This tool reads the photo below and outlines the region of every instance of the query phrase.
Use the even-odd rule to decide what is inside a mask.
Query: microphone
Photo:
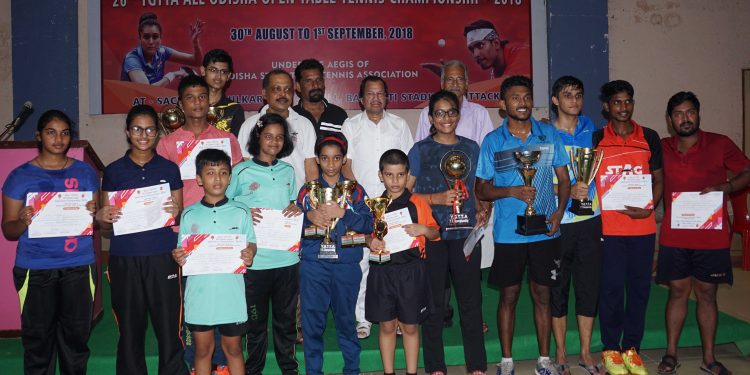
[[[26,101],[23,105],[22,109],[19,113],[10,124],[12,128],[16,128],[20,126],[26,119],[29,116],[33,109],[33,105],[31,101]]]

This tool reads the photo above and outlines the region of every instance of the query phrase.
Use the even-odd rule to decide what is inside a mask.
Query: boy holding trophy
[[[354,311],[362,274],[359,263],[363,255],[364,235],[352,235],[349,231],[369,234],[372,230],[372,216],[364,201],[366,193],[360,185],[343,177],[340,170],[346,162],[347,143],[341,134],[332,134],[319,140],[314,148],[320,171],[319,178],[306,184],[299,192],[296,203],[305,213],[304,225],[306,234],[301,243],[300,285],[302,329],[305,340],[304,349],[307,374],[323,374],[323,339],[329,307],[333,312],[339,345],[344,359],[343,374],[360,374],[359,359],[361,349],[357,336]],[[347,249],[343,243],[352,244]],[[321,237],[317,229],[323,229]],[[314,227],[312,231],[308,230],[310,226]]]

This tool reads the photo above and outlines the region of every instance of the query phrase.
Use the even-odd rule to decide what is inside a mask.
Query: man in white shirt
[[[386,83],[382,78],[375,76],[366,76],[361,83],[359,93],[360,103],[365,111],[346,120],[342,127],[342,132],[349,143],[348,163],[344,164],[343,173],[349,178],[355,178],[365,189],[368,196],[373,197],[381,196],[385,189],[378,176],[378,164],[380,156],[386,151],[392,149],[398,149],[407,154],[414,142],[410,129],[405,120],[385,110],[388,99],[388,91]],[[360,265],[362,269],[362,279],[355,312],[358,323],[357,330],[358,338],[367,338],[370,333],[371,323],[365,319],[364,306],[366,287],[366,281],[369,270],[369,248],[364,248],[364,255]]]
[[[474,141],[480,146],[485,136],[494,129],[494,125],[486,108],[479,104],[470,102],[466,97],[468,89],[468,75],[466,67],[464,63],[458,60],[451,60],[443,64],[441,71],[441,89],[453,92],[459,98],[460,112],[461,116],[456,129],[456,134],[465,137]],[[428,114],[429,108],[425,107],[420,114],[415,140],[417,142],[429,136],[431,125],[429,121]]]
[[[298,191],[306,182],[318,178],[318,169],[315,159],[314,148],[316,140],[315,130],[311,122],[291,109],[294,92],[294,85],[291,75],[286,71],[279,69],[274,69],[264,76],[262,94],[267,104],[257,114],[250,117],[243,123],[238,136],[238,140],[242,149],[243,157],[247,159],[252,157],[246,148],[251,131],[260,117],[266,113],[273,113],[284,117],[287,121],[294,144],[294,150],[291,155],[280,159],[292,165],[295,171],[296,187]]]

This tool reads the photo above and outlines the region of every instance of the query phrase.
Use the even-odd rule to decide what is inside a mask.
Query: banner
[[[430,94],[439,89],[440,66],[443,62],[454,59],[462,60],[469,67],[469,100],[497,108],[500,82],[509,75],[531,75],[531,31],[530,0],[108,0],[102,3],[101,17],[103,113],[125,113],[135,104],[149,104],[159,109],[168,104],[176,104],[176,91],[180,77],[188,72],[200,73],[201,61],[194,61],[194,43],[204,53],[215,48],[227,50],[234,60],[234,72],[226,94],[248,110],[257,110],[263,105],[261,82],[265,72],[278,67],[292,73],[300,60],[314,57],[325,65],[326,99],[347,109],[359,109],[358,94],[360,81],[367,75],[378,75],[386,80],[390,92],[388,108],[415,108],[424,106]],[[154,13],[160,29],[152,26],[139,35],[139,19],[145,13]],[[464,28],[473,23],[481,27],[465,35]],[[151,84],[133,82],[134,75],[144,81],[148,78]],[[498,38],[490,34],[493,25]]]

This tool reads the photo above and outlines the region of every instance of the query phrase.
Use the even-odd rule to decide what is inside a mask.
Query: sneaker
[[[621,353],[619,351],[611,350],[606,351],[602,352],[602,361],[605,367],[607,372],[611,375],[626,375],[629,373],[627,368],[625,367]]]
[[[557,375],[559,374],[553,363],[550,358],[546,358],[548,359],[538,360],[536,365],[535,372],[536,375]]]
[[[635,348],[631,348],[623,353],[623,360],[625,365],[630,373],[636,375],[649,375],[638,353]]]
[[[512,362],[507,362],[503,363],[501,362],[498,366],[497,370],[496,375],[514,375],[514,363]]]
[[[369,337],[370,335],[372,323],[366,321],[362,321],[364,322],[360,322],[356,327],[356,330],[358,339],[365,339]]]
[[[212,373],[212,375],[230,375],[230,372],[228,366],[224,365],[217,365],[215,369]]]

